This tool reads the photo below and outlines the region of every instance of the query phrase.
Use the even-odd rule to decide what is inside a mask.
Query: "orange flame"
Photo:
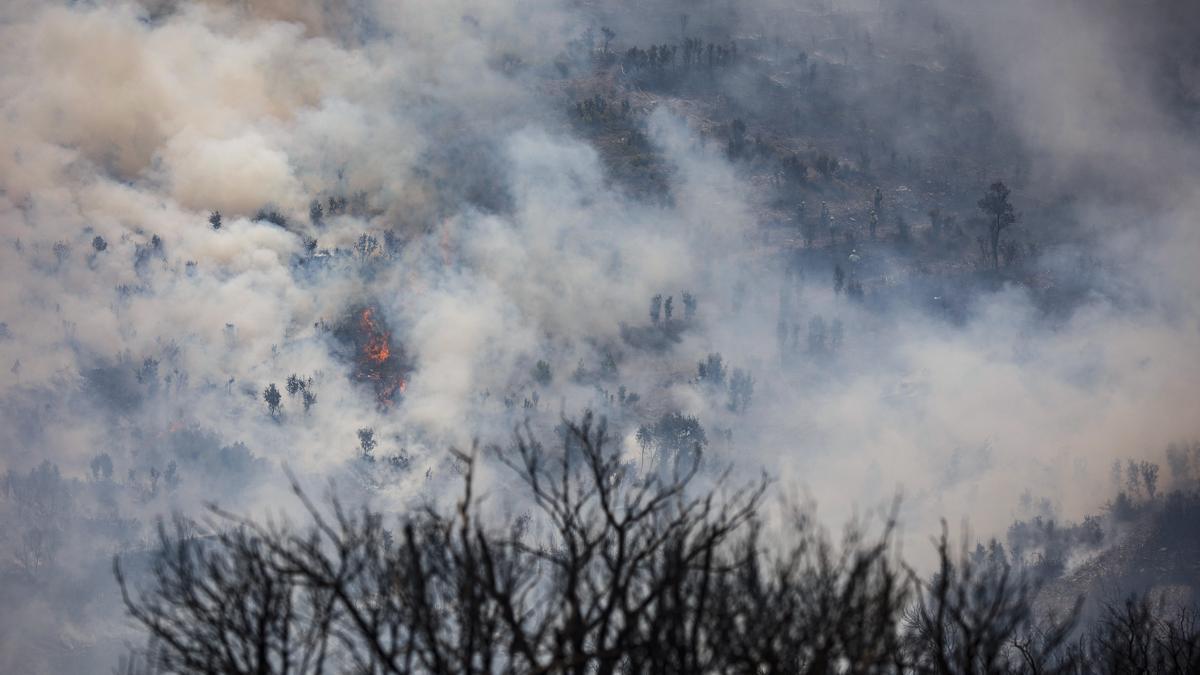
[[[364,331],[368,336],[368,340],[363,349],[363,353],[366,359],[375,363],[381,363],[387,360],[390,355],[390,333],[379,330],[372,316],[373,312],[371,308],[363,309],[361,317],[361,325]]]
[[[384,321],[377,317],[373,307],[365,307],[358,312],[356,340],[359,352],[354,377],[359,380],[371,382],[376,394],[380,409],[388,409],[397,402],[397,397],[404,394],[407,384],[402,375],[403,369],[403,352],[393,353],[391,334]]]
[[[377,390],[377,399],[381,408],[385,409],[389,408],[396,403],[396,396],[404,394],[407,387],[406,381],[402,379],[398,379],[390,383],[383,384]]]

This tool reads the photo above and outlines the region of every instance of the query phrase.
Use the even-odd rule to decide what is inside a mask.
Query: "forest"
[[[81,673],[1200,673],[1200,191],[1200,7],[1186,0],[892,0],[445,0],[11,0],[0,6],[0,612],[0,673]]]

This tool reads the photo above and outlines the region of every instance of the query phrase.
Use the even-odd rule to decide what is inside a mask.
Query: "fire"
[[[377,385],[376,388],[377,400],[381,409],[386,409],[391,407],[396,401],[397,396],[404,394],[407,385],[405,380],[401,379],[396,379],[389,382],[381,380],[380,378],[370,378],[376,381]]]
[[[368,339],[363,348],[363,355],[368,361],[379,364],[387,360],[390,355],[390,333],[379,329],[373,318],[373,308],[367,308],[362,311],[360,319],[361,328]]]
[[[380,409],[391,408],[404,393],[407,385],[405,375],[409,367],[404,358],[403,348],[392,343],[392,334],[385,319],[376,306],[366,306],[352,311],[336,331],[347,346],[352,346],[355,365],[353,378],[368,384],[374,389]]]
[[[188,427],[182,419],[178,419],[168,423],[166,428],[156,433],[155,437],[160,440],[184,430]],[[403,388],[401,388],[402,393]]]

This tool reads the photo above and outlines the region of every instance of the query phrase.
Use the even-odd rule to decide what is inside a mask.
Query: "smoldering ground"
[[[1019,514],[1022,492],[1048,498],[1059,515],[1079,519],[1109,499],[1109,468],[1115,458],[1157,456],[1169,441],[1195,437],[1199,406],[1193,60],[1160,53],[1175,42],[1170,3],[1130,24],[1127,8],[1068,3],[1049,13],[1033,5],[934,2],[900,19],[860,6],[809,7],[760,2],[715,13],[668,4],[646,9],[610,5],[596,10],[550,1],[421,3],[193,2],[10,4],[0,11],[0,375],[6,471],[3,663],[15,671],[89,672],[98,653],[111,658],[131,632],[102,626],[121,613],[108,575],[109,556],[139,550],[154,538],[151,523],[173,509],[194,513],[209,499],[248,514],[292,509],[281,465],[318,487],[329,477],[391,510],[442,498],[458,477],[444,449],[505,440],[521,419],[550,435],[562,414],[605,413],[629,461],[646,462],[638,430],[678,411],[708,430],[707,461],[769,471],[787,490],[804,489],[829,524],[888,503],[897,490],[916,558],[940,518],[969,522],[979,535],[1002,531]],[[873,60],[959,58],[996,121],[992,145],[943,134],[885,94],[885,71],[864,75],[866,85],[835,90],[867,115],[908,120],[885,131],[932,164],[949,148],[984,146],[977,190],[952,192],[942,205],[968,222],[991,175],[1028,167],[1013,194],[1029,239],[1044,244],[1030,275],[1081,291],[1059,301],[1036,284],[1005,283],[972,272],[939,279],[913,271],[913,255],[886,240],[780,248],[758,199],[765,188],[745,161],[730,157],[719,115],[744,114],[753,130],[777,114],[754,68],[742,63],[710,84],[691,84],[670,96],[623,90],[665,187],[653,199],[615,177],[605,149],[571,125],[573,98],[606,86],[589,80],[604,25],[620,47],[679,41],[680,31],[748,49],[794,29],[807,66],[818,63],[835,77],[867,52],[853,40],[869,32]],[[405,359],[403,394],[382,400],[336,332],[355,308],[376,307]],[[832,288],[833,266],[866,283],[866,302]],[[907,186],[893,181],[886,202],[917,223]],[[729,370],[717,387],[696,364],[720,353]],[[752,378],[752,396],[738,400],[727,387],[736,369]],[[713,87],[727,101],[705,108],[686,87]],[[656,295],[673,302],[675,317],[650,319]],[[861,151],[822,133],[844,159]],[[504,495],[503,473],[481,479]],[[263,400],[269,386],[280,391],[277,407]]]

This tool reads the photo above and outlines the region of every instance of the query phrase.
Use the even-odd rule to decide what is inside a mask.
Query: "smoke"
[[[1171,441],[1200,434],[1191,412],[1200,407],[1195,111],[1196,55],[1172,52],[1196,13],[1169,3],[1136,11],[1119,3],[927,3],[901,15],[856,3],[832,7],[763,2],[707,10],[608,4],[592,13],[558,2],[151,2],[7,3],[0,16],[0,467],[11,473],[0,514],[5,530],[3,595],[21,608],[0,624],[6,670],[85,673],[133,634],[98,628],[121,613],[106,575],[108,556],[149,546],[154,516],[212,501],[251,514],[292,510],[282,465],[316,488],[331,478],[393,509],[446,498],[459,477],[445,448],[504,441],[521,419],[550,436],[561,414],[605,413],[627,458],[644,461],[636,432],[672,411],[696,416],[709,434],[708,459],[778,476],[784,490],[805,489],[831,524],[902,495],[912,554],[942,518],[968,522],[982,535],[1001,532],[1027,489],[1073,519],[1104,505],[1112,460],[1157,454]],[[924,271],[905,245],[864,239],[867,193],[843,186],[808,193],[807,218],[827,199],[839,220],[860,229],[857,247],[832,240],[818,252],[801,245],[795,213],[774,204],[774,170],[729,158],[725,128],[742,115],[765,145],[834,153],[853,172],[920,167],[885,185],[888,208],[923,229],[933,205],[959,215],[971,250],[977,196],[998,176],[1013,184],[1020,236],[1042,246],[1025,283],[981,282],[967,260]],[[593,73],[579,46],[602,26],[616,30],[615,51],[692,35],[757,51],[736,67],[665,93],[648,93]],[[404,394],[391,402],[361,380],[340,332],[362,306],[378,307],[405,367]],[[575,103],[598,93],[631,100],[632,134],[592,137],[570,118]],[[716,353],[755,382],[748,406],[698,379],[697,363]],[[835,263],[869,287],[864,303],[832,289]],[[23,502],[11,485],[61,486],[71,499]],[[31,567],[29,532],[46,530],[61,540]],[[812,90],[786,100],[764,63]],[[933,113],[910,101],[896,74],[941,104]],[[674,301],[675,324],[648,316],[654,295]],[[861,120],[861,133],[839,137],[828,117]],[[781,122],[829,108],[840,112],[813,122]],[[281,391],[279,410],[270,410],[263,393],[272,383]],[[484,484],[501,492],[504,475],[487,473]],[[48,601],[87,588],[76,604]]]

